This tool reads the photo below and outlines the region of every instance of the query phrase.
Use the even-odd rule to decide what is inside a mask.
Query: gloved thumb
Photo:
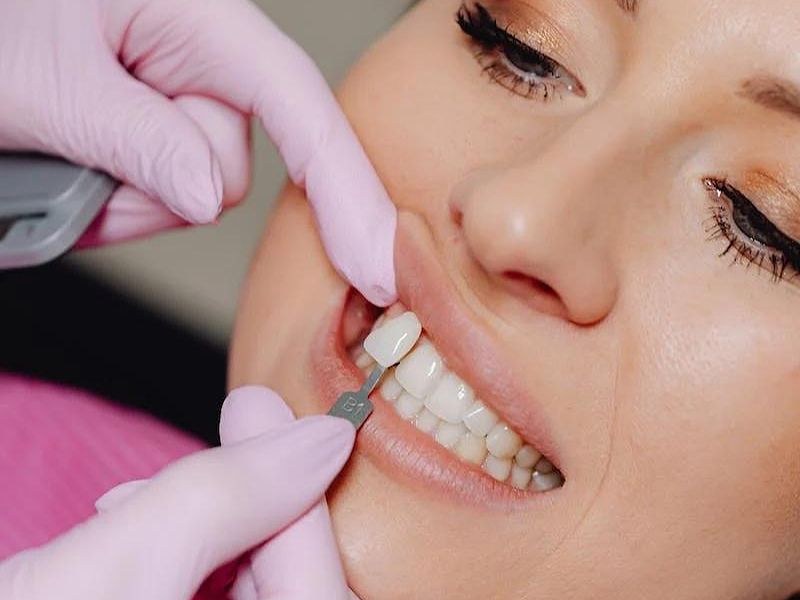
[[[178,461],[111,508],[47,546],[18,560],[35,561],[35,565],[17,563],[19,576],[30,580],[13,582],[29,599],[43,598],[54,589],[66,589],[75,598],[96,597],[170,599],[190,598],[205,578],[218,567],[279,532],[317,503],[349,456],[355,435],[350,423],[330,417],[310,417],[273,429],[268,433],[234,445],[208,450]],[[10,574],[0,572],[0,580]],[[13,569],[15,561],[5,567]]]
[[[126,74],[119,74],[92,109],[75,116],[85,121],[82,125],[88,132],[87,143],[76,147],[77,159],[103,169],[153,198],[159,199],[179,216],[192,223],[208,223],[215,220],[221,209],[223,190],[221,167],[208,139],[188,115],[169,99]]]
[[[96,67],[100,72],[89,75],[89,80],[78,86],[71,86],[58,106],[50,108],[50,114],[34,110],[29,124],[4,132],[2,141],[6,146],[28,148],[65,157],[73,162],[99,169],[132,186],[151,198],[160,200],[173,212],[191,223],[209,223],[214,221],[220,212],[223,198],[223,178],[220,163],[208,139],[191,117],[170,99],[132,77],[117,62]]]

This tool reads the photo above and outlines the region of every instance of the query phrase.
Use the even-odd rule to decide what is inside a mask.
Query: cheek
[[[253,259],[247,281],[241,294],[229,362],[229,388],[253,384],[271,387],[283,395],[297,413],[307,412],[307,408],[298,403],[307,397],[312,405],[306,368],[309,350],[325,319],[341,299],[347,287],[330,266],[317,234],[310,209],[303,193],[290,185],[284,190],[277,202],[259,247]]]
[[[707,532],[701,544],[729,544],[730,552],[742,551],[761,539],[772,553],[778,546],[776,537],[798,532],[796,499],[800,493],[800,397],[800,336],[791,333],[800,319],[796,299],[766,281],[754,286],[755,274],[733,267],[719,279],[704,272],[702,293],[698,293],[698,276],[684,265],[645,284],[634,319],[625,327],[626,337],[622,347],[627,348],[617,392],[614,456],[638,502],[654,515],[674,526],[674,537],[691,539],[698,527]]]

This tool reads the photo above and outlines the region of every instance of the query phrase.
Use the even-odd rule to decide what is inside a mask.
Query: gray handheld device
[[[51,261],[69,250],[79,239],[99,213],[116,188],[117,182],[104,173],[72,164],[58,158],[32,153],[0,153],[0,269],[8,269],[35,266]]]

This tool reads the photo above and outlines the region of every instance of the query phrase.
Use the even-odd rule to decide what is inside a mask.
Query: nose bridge
[[[509,273],[520,274],[543,283],[557,295],[572,320],[587,323],[599,320],[612,308],[617,290],[611,249],[618,213],[625,208],[620,172],[633,169],[645,152],[635,133],[633,121],[598,111],[573,122],[568,128],[552,131],[547,141],[538,140],[528,153],[509,163],[494,166],[489,171],[478,174],[469,189],[458,195],[455,208],[472,254],[487,271],[499,277]]]

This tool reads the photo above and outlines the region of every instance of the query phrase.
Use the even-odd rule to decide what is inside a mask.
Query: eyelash
[[[719,256],[725,256],[735,251],[733,262],[743,264],[748,267],[753,265],[770,272],[775,282],[800,275],[800,245],[784,233],[764,216],[747,197],[729,184],[725,178],[707,178],[703,182],[712,195],[711,216],[706,228],[710,240],[727,240],[727,246]]]
[[[477,46],[475,57],[492,80],[516,95],[548,101],[557,96],[561,98],[565,90],[583,98],[586,94],[583,85],[560,64],[545,54],[526,44],[498,24],[486,8],[477,2],[471,10],[464,2],[457,13],[456,20],[459,27]],[[722,178],[710,178],[704,180],[705,185],[712,195],[711,216],[706,226],[709,240],[724,240],[728,243],[719,256],[726,256],[735,251],[733,262],[743,264],[748,268],[752,265],[770,272],[775,282],[800,275],[800,244],[782,232],[743,194]]]
[[[527,98],[538,98],[546,102],[555,97],[563,97],[564,90],[583,98],[586,94],[581,83],[555,60],[518,39],[505,28],[501,27],[484,6],[477,2],[472,9],[463,3],[458,12],[456,19],[460,28],[477,46],[475,58],[492,80],[517,95]]]

